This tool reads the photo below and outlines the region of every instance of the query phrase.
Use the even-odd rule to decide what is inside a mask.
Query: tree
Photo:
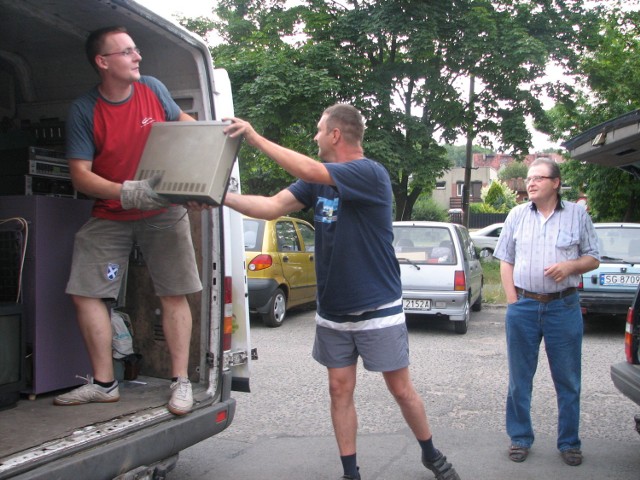
[[[509,212],[517,203],[516,196],[516,192],[512,191],[506,184],[499,180],[498,180],[491,183],[489,186],[483,187],[481,194],[484,203],[492,207],[496,212],[503,213]]]
[[[531,140],[525,121],[527,114],[539,120],[544,115],[539,95],[543,90],[556,96],[570,87],[538,84],[550,59],[570,69],[576,62],[585,38],[590,37],[598,10],[586,11],[581,0],[559,2],[544,0],[443,0],[435,3],[418,0],[345,0],[341,2],[306,0],[305,5],[287,8],[282,0],[221,0],[216,10],[219,20],[215,27],[226,43],[213,49],[217,65],[228,69],[235,91],[237,113],[249,119],[272,140],[308,153],[314,150],[310,140],[319,114],[330,102],[343,101],[357,106],[367,118],[365,152],[385,165],[390,172],[396,204],[396,219],[408,219],[421,192],[432,190],[435,180],[450,166],[440,141],[451,143],[470,132],[484,145],[490,145],[490,135],[515,152],[527,152]],[[253,152],[243,151],[244,179],[253,188],[263,188],[270,165]],[[467,92],[459,87],[460,80],[473,75],[478,86],[470,109]]]
[[[577,84],[583,87],[558,102],[547,114],[549,130],[556,139],[569,138],[610,119],[636,109],[640,108],[640,60],[637,54],[640,48],[640,11],[625,11],[615,8],[602,18],[599,32],[578,65],[576,71]],[[630,175],[617,169],[584,164],[571,160],[562,165],[563,180],[575,190],[582,191],[587,195],[590,212],[596,221],[640,221],[640,182],[634,181]]]
[[[510,179],[525,178],[527,177],[528,168],[526,164],[520,161],[516,161],[509,164],[499,171],[498,176],[499,180],[505,181]]]
[[[466,167],[466,145],[444,145],[447,157],[450,163],[455,167]],[[493,152],[493,150],[488,148],[482,147],[477,145],[473,145],[472,149],[472,153],[479,153],[488,154]]]

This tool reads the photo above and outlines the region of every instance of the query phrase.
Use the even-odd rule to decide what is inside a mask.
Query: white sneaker
[[[77,378],[82,378],[88,383],[69,392],[55,397],[53,403],[60,406],[69,406],[90,403],[110,403],[120,401],[119,390],[117,381],[110,387],[103,387],[94,383],[93,377],[89,376],[85,377],[77,376]]]
[[[168,404],[168,410],[175,415],[183,415],[191,412],[193,404],[193,398],[191,382],[185,377],[178,377],[177,381],[173,382],[170,387],[172,391],[171,398]]]

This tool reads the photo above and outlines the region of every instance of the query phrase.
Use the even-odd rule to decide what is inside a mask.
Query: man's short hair
[[[92,67],[97,71],[99,71],[95,62],[95,57],[101,53],[107,36],[114,33],[128,33],[127,29],[122,26],[108,26],[91,32],[87,38],[85,45],[85,50],[87,58]]]
[[[347,104],[336,104],[324,110],[323,115],[327,116],[326,124],[328,131],[337,127],[348,142],[356,144],[362,144],[365,129],[364,120],[359,110],[352,106]]]
[[[561,171],[559,165],[553,160],[547,157],[538,157],[530,164],[529,168],[539,165],[546,165],[548,169],[549,173],[549,177],[561,179],[557,189],[558,195],[560,195],[560,190],[562,185],[561,176]]]
[[[547,165],[549,172],[549,176],[555,178],[561,178],[561,172],[558,164],[553,160],[547,157],[538,157],[530,164],[529,168],[539,165]]]

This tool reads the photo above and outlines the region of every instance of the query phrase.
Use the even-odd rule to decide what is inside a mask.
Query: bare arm
[[[576,259],[557,263],[545,268],[544,275],[552,278],[557,282],[559,282],[571,275],[585,273],[598,267],[600,262],[595,258],[589,255],[584,255]]]
[[[251,217],[269,220],[277,218],[288,213],[302,209],[304,205],[296,199],[294,195],[286,189],[271,197],[248,195],[242,195],[230,192],[225,196],[224,204],[229,207],[239,212]]]
[[[122,184],[118,183],[112,182],[92,172],[92,162],[80,159],[69,159],[68,163],[73,185],[76,190],[90,197],[102,199],[120,199]]]
[[[509,304],[517,302],[517,295],[513,278],[514,265],[507,262],[500,260],[500,273],[502,286],[505,293],[507,302]]]
[[[246,141],[252,146],[258,149],[278,163],[282,168],[295,177],[311,183],[331,185],[335,185],[326,167],[321,163],[307,156],[281,146],[270,141],[258,134],[249,123],[238,118],[229,119],[233,123],[225,129],[225,133],[232,137],[243,135]]]
[[[188,114],[182,111],[180,111],[180,114],[177,121],[195,121],[195,119]]]

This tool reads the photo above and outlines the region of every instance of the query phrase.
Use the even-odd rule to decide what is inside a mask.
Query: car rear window
[[[436,227],[402,226],[394,227],[394,246],[397,258],[401,262],[410,262],[440,264],[456,264],[456,254],[452,237],[451,232],[448,228]]]
[[[265,222],[262,220],[246,218],[243,219],[244,237],[244,246],[245,250],[254,251],[258,251],[262,250],[262,243],[264,227]]]
[[[598,227],[596,231],[599,241],[599,252],[601,257],[619,258],[625,260],[632,258],[640,258],[640,228],[604,227]]]

